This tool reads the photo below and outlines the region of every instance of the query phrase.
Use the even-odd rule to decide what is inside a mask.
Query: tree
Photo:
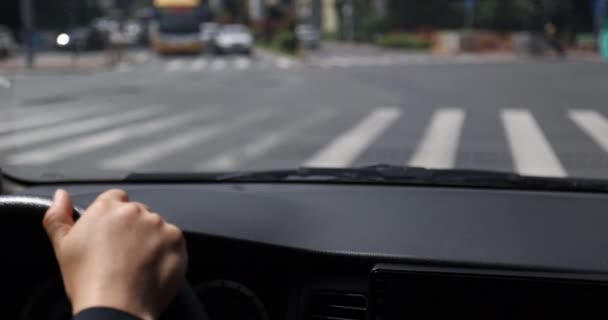
[[[463,22],[463,13],[462,1],[444,0],[426,0],[422,1],[416,0],[393,0],[388,2],[388,20],[393,29],[409,30],[426,27],[449,28],[458,28],[462,26]]]
[[[528,30],[537,28],[539,18],[540,8],[536,0],[485,0],[479,2],[476,12],[476,21],[475,26],[479,28],[498,31]]]
[[[475,10],[475,28],[498,31],[541,30],[545,22],[550,21],[556,24],[560,29],[572,32],[590,32],[592,28],[591,6],[592,0],[478,0]],[[457,29],[462,27],[464,23],[464,0],[388,0],[388,14],[387,24],[390,29],[411,30],[426,27],[441,29]]]
[[[223,6],[225,11],[224,14],[230,17],[230,20],[236,21],[244,23],[248,21],[248,13],[246,9],[247,8],[246,4],[244,0],[224,0]]]

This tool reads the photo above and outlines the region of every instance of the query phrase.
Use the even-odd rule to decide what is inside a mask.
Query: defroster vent
[[[367,320],[368,302],[366,296],[360,294],[340,292],[322,291],[315,291],[310,293],[305,301],[304,310],[304,315],[303,319],[308,320]]]

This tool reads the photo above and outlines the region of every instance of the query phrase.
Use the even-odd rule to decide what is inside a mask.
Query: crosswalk
[[[528,110],[503,110],[502,115],[502,120],[507,134],[507,138],[515,163],[518,172],[528,175],[536,175],[561,177],[566,176],[565,170],[556,155],[537,122]]]
[[[0,162],[14,165],[59,167],[79,164],[86,167],[109,170],[140,170],[217,171],[256,168],[263,164],[265,169],[303,166],[320,167],[348,167],[369,164],[362,161],[372,152],[389,148],[408,150],[404,153],[394,152],[381,159],[384,163],[439,168],[459,168],[463,142],[463,132],[467,127],[479,125],[468,118],[469,109],[462,107],[436,106],[429,114],[421,115],[401,106],[380,106],[354,110],[332,107],[314,108],[304,111],[276,108],[232,110],[218,106],[173,108],[160,104],[121,105],[118,101],[99,101],[81,106],[55,106],[42,117],[27,117],[44,109],[35,107],[21,107],[10,110],[0,110]],[[580,168],[565,159],[565,150],[582,142],[575,139],[560,141],[547,125],[556,116],[568,122],[567,130],[578,130],[578,136],[596,148],[587,153],[608,159],[608,118],[599,110],[574,108],[547,116],[528,109],[503,108],[487,113],[502,125],[486,129],[500,131],[501,138],[492,143],[503,147],[510,160],[511,170],[525,175],[559,177],[576,175]],[[416,143],[405,143],[403,127],[415,123],[423,123]],[[606,177],[608,173],[598,167],[598,175]],[[340,126],[338,119],[348,119]],[[402,145],[395,145],[395,141],[404,141]]]
[[[388,54],[362,55],[334,55],[319,57],[311,57],[309,65],[325,69],[339,68],[341,69],[346,68],[383,67],[406,66],[422,66],[445,65],[460,65],[515,62],[517,59],[512,56],[489,56],[485,57],[468,55],[448,56],[435,56],[427,54],[416,54],[410,53],[406,54],[396,53]]]
[[[453,56],[435,56],[427,54],[404,53],[390,53],[370,55],[330,55],[326,56],[312,55],[303,60],[282,56],[270,56],[266,55],[254,56],[220,56],[204,55],[197,57],[186,57],[160,58],[144,51],[133,55],[130,59],[116,66],[115,71],[121,73],[127,73],[136,71],[142,66],[153,67],[167,73],[181,73],[220,72],[258,70],[288,70],[306,67],[325,69],[363,68],[372,67],[421,66],[478,64],[491,63],[512,63],[516,61],[515,57],[505,56],[493,56],[485,57],[465,55]]]
[[[441,169],[452,168],[455,162],[456,150],[465,118],[465,114],[463,110],[454,108],[455,109],[446,109],[438,110],[433,117],[427,129],[421,142],[409,163],[410,166],[429,167]]]
[[[365,149],[369,145],[381,135],[392,123],[398,119],[400,115],[400,111],[395,108],[381,108],[375,110],[359,123],[355,126],[337,138],[329,144],[317,154],[307,161],[305,165],[311,167],[348,167]]]
[[[162,58],[154,57],[149,54],[142,53],[138,53],[126,61],[117,65],[114,71],[118,73],[130,73],[145,70],[149,70],[160,71],[166,73],[177,73],[230,72],[242,72],[259,70],[287,70],[296,68],[303,65],[294,59],[285,57],[272,57],[226,56],[211,56]]]

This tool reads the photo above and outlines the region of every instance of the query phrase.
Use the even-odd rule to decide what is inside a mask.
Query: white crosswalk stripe
[[[360,154],[364,151],[386,130],[400,117],[400,110],[396,108],[378,108],[371,113],[364,119],[354,127],[340,136],[306,162],[304,166],[313,167],[346,167],[352,164]]]
[[[278,59],[276,63],[276,66],[282,69],[288,69],[292,67],[293,65],[292,59],[291,61],[290,59],[283,57],[282,57]]]
[[[166,66],[166,70],[169,72],[173,72],[181,70],[184,66],[186,62],[180,59],[179,59],[177,60],[172,60],[168,62]]]
[[[203,143],[232,130],[263,120],[271,115],[270,109],[256,112],[231,122],[200,127],[196,127],[154,144],[141,147],[129,152],[103,160],[100,164],[101,168],[112,169],[126,169],[135,167],[139,167],[163,158],[167,156],[187,149],[195,145]]]
[[[335,115],[335,111],[327,109],[313,113],[312,115],[294,123],[290,123],[283,128],[273,130],[265,134],[242,146],[223,152],[210,160],[196,166],[195,169],[199,171],[208,171],[231,170],[238,168],[243,162],[254,160],[261,157],[301,132],[309,128],[325,121]]]
[[[99,105],[95,105],[86,109],[80,108],[80,110],[74,108],[70,109],[50,110],[45,111],[38,109],[34,112],[38,113],[38,116],[33,116],[26,114],[21,114],[17,113],[12,119],[7,119],[0,124],[0,134],[4,134],[16,131],[42,126],[50,125],[75,119],[102,113],[107,113],[109,108],[107,106]]]
[[[409,166],[425,167],[429,168],[442,169],[452,168],[454,164],[461,132],[465,118],[465,114],[463,110],[455,108],[449,109],[440,109],[434,115],[420,143],[409,162]]]
[[[117,117],[116,114],[112,113],[105,116],[82,121],[75,122],[47,128],[42,128],[21,133],[17,135],[7,137],[0,141],[0,150],[5,150],[10,148],[19,147],[19,148],[34,144],[57,139],[75,136],[81,134],[114,126],[136,120],[152,116],[156,112],[161,111],[156,107],[148,107],[132,110],[124,113]]]
[[[251,63],[250,59],[244,58],[238,58],[235,62],[235,67],[239,70],[245,70],[249,68]]]
[[[206,59],[202,58],[198,59],[192,64],[191,72],[197,72],[205,69],[206,68],[208,63]]]
[[[565,177],[567,174],[532,114],[527,110],[513,109],[503,110],[501,114],[504,127],[517,172],[524,175],[556,177]]]
[[[146,62],[149,58],[149,53],[147,52],[140,52],[135,55],[135,62],[138,63],[142,63]]]
[[[12,83],[8,78],[0,76],[0,88],[3,89],[10,89],[12,87]]]
[[[212,62],[211,67],[212,70],[215,71],[219,71],[225,68],[226,66],[226,62],[225,60],[220,58],[221,59],[216,59]]]
[[[22,107],[12,107],[4,108],[0,109],[0,130],[5,131],[11,131],[13,126],[16,121],[37,123],[41,121],[44,122],[39,116],[43,114],[47,114],[49,109],[46,109],[42,107]],[[58,113],[63,113],[68,108],[52,108],[54,115]],[[2,130],[7,129],[9,130]]]
[[[568,113],[569,118],[597,144],[606,152],[608,152],[608,120],[601,114],[592,110],[570,110]]]
[[[75,155],[124,142],[129,139],[142,137],[186,124],[199,119],[213,115],[217,111],[213,109],[204,109],[191,113],[180,113],[175,115],[117,129],[101,133],[83,137],[70,141],[63,142],[21,153],[9,157],[9,163],[30,164],[37,164],[56,161]]]
[[[129,63],[123,62],[122,62],[116,67],[116,71],[119,72],[123,73],[130,72],[132,69]]]

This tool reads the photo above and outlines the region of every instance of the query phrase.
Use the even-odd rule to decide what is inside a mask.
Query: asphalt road
[[[517,59],[505,56],[472,56],[438,57],[382,51],[367,47],[340,46],[330,45],[303,61],[261,53],[251,57],[231,57],[193,56],[160,58],[146,52],[133,54],[128,61],[114,68],[91,74],[47,73],[0,77],[0,155],[4,166],[17,175],[30,178],[91,177],[107,178],[127,172],[196,171],[291,168],[303,165],[330,167],[355,166],[381,163],[448,168],[490,169],[548,176],[576,176],[608,178],[608,64],[593,60],[571,59],[566,61]]]

